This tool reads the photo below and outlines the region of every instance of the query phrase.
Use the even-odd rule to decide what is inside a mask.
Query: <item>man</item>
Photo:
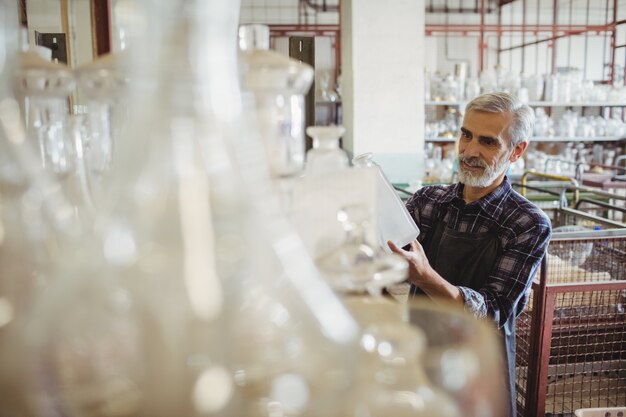
[[[422,188],[411,197],[406,205],[421,231],[419,238],[410,244],[410,251],[403,250],[390,242],[389,247],[409,261],[410,298],[421,292],[432,298],[447,298],[463,304],[465,309],[480,318],[489,317],[502,330],[508,366],[508,385],[511,395],[510,415],[515,416],[515,320],[527,303],[530,284],[545,253],[551,234],[550,221],[542,211],[512,189],[506,175],[507,167],[522,156],[533,130],[534,114],[529,107],[507,93],[493,93],[479,96],[467,105],[458,143],[458,183],[450,186],[434,186]]]

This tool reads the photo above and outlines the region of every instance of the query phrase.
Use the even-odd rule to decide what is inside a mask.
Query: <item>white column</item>
[[[410,0],[394,0],[383,4],[378,0],[341,0],[342,56],[343,122],[347,130],[344,140],[344,147],[355,155],[373,151],[374,157],[392,182],[408,182],[421,177],[424,141],[424,102],[423,98],[424,54],[424,5],[422,1]]]

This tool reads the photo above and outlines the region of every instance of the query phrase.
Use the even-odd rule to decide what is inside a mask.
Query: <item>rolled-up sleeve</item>
[[[547,249],[551,235],[551,227],[548,219],[540,216],[529,216],[528,220],[520,223],[524,228],[511,239],[498,257],[484,285],[478,291],[462,286],[458,287],[464,299],[465,310],[480,318],[491,317],[498,327],[502,327],[508,319],[520,313],[527,302],[527,296],[529,288]]]

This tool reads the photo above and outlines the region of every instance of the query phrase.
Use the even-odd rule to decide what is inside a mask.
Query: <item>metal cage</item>
[[[531,287],[531,299],[527,308],[517,320],[517,363],[518,416],[530,417],[541,416],[573,416],[576,408],[626,406],[626,230],[612,229],[580,232],[555,233],[549,245],[548,252]],[[560,213],[560,218],[577,225],[581,218],[570,210],[570,213]]]

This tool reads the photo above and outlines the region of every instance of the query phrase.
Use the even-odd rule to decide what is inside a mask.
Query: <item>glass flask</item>
[[[456,402],[464,417],[495,416],[506,415],[508,396],[505,381],[506,364],[502,349],[502,342],[494,326],[483,320],[479,320],[465,312],[460,306],[440,300],[436,303],[427,299],[414,299],[409,302],[408,307],[409,323],[421,330],[426,338],[426,345],[422,358],[422,362],[428,379],[437,387],[449,395]]]
[[[378,241],[380,246],[389,252],[387,241],[391,240],[399,247],[403,247],[416,239],[419,234],[419,230],[394,188],[387,178],[379,165],[374,162],[372,153],[366,153],[353,158],[352,162],[355,167],[374,167],[378,168],[376,210],[376,223],[378,231]]]
[[[408,266],[407,262],[397,254],[385,252],[380,245],[370,244],[366,235],[370,214],[366,206],[361,205],[344,206],[337,214],[337,219],[342,225],[346,233],[345,240],[340,246],[317,258],[316,263],[334,290],[342,294],[363,294],[380,295],[384,287],[394,284],[406,279]]]
[[[313,138],[313,146],[306,154],[307,158],[305,172],[306,175],[313,175],[329,173],[348,168],[349,162],[346,152],[339,147],[339,140],[346,130],[341,126],[311,126],[306,129],[306,133]]]
[[[145,37],[132,61],[131,113],[127,133],[116,148],[106,201],[93,227],[93,237],[67,251],[59,271],[62,282],[41,301],[33,317],[31,341],[41,401],[48,410],[67,416],[266,416],[335,415],[339,401],[352,383],[353,349],[359,328],[322,279],[296,236],[273,207],[269,171],[261,145],[241,117],[243,105],[238,83],[236,36],[239,2],[230,0],[148,0]],[[62,331],[53,325],[64,322]]]
[[[291,177],[301,173],[304,165],[305,145],[304,129],[305,113],[304,96],[312,85],[314,74],[313,67],[269,49],[270,39],[268,26],[256,24],[251,25],[242,25],[239,29],[239,46],[242,52],[243,78],[243,88],[254,93],[259,127],[266,149],[271,172],[276,177]]]

